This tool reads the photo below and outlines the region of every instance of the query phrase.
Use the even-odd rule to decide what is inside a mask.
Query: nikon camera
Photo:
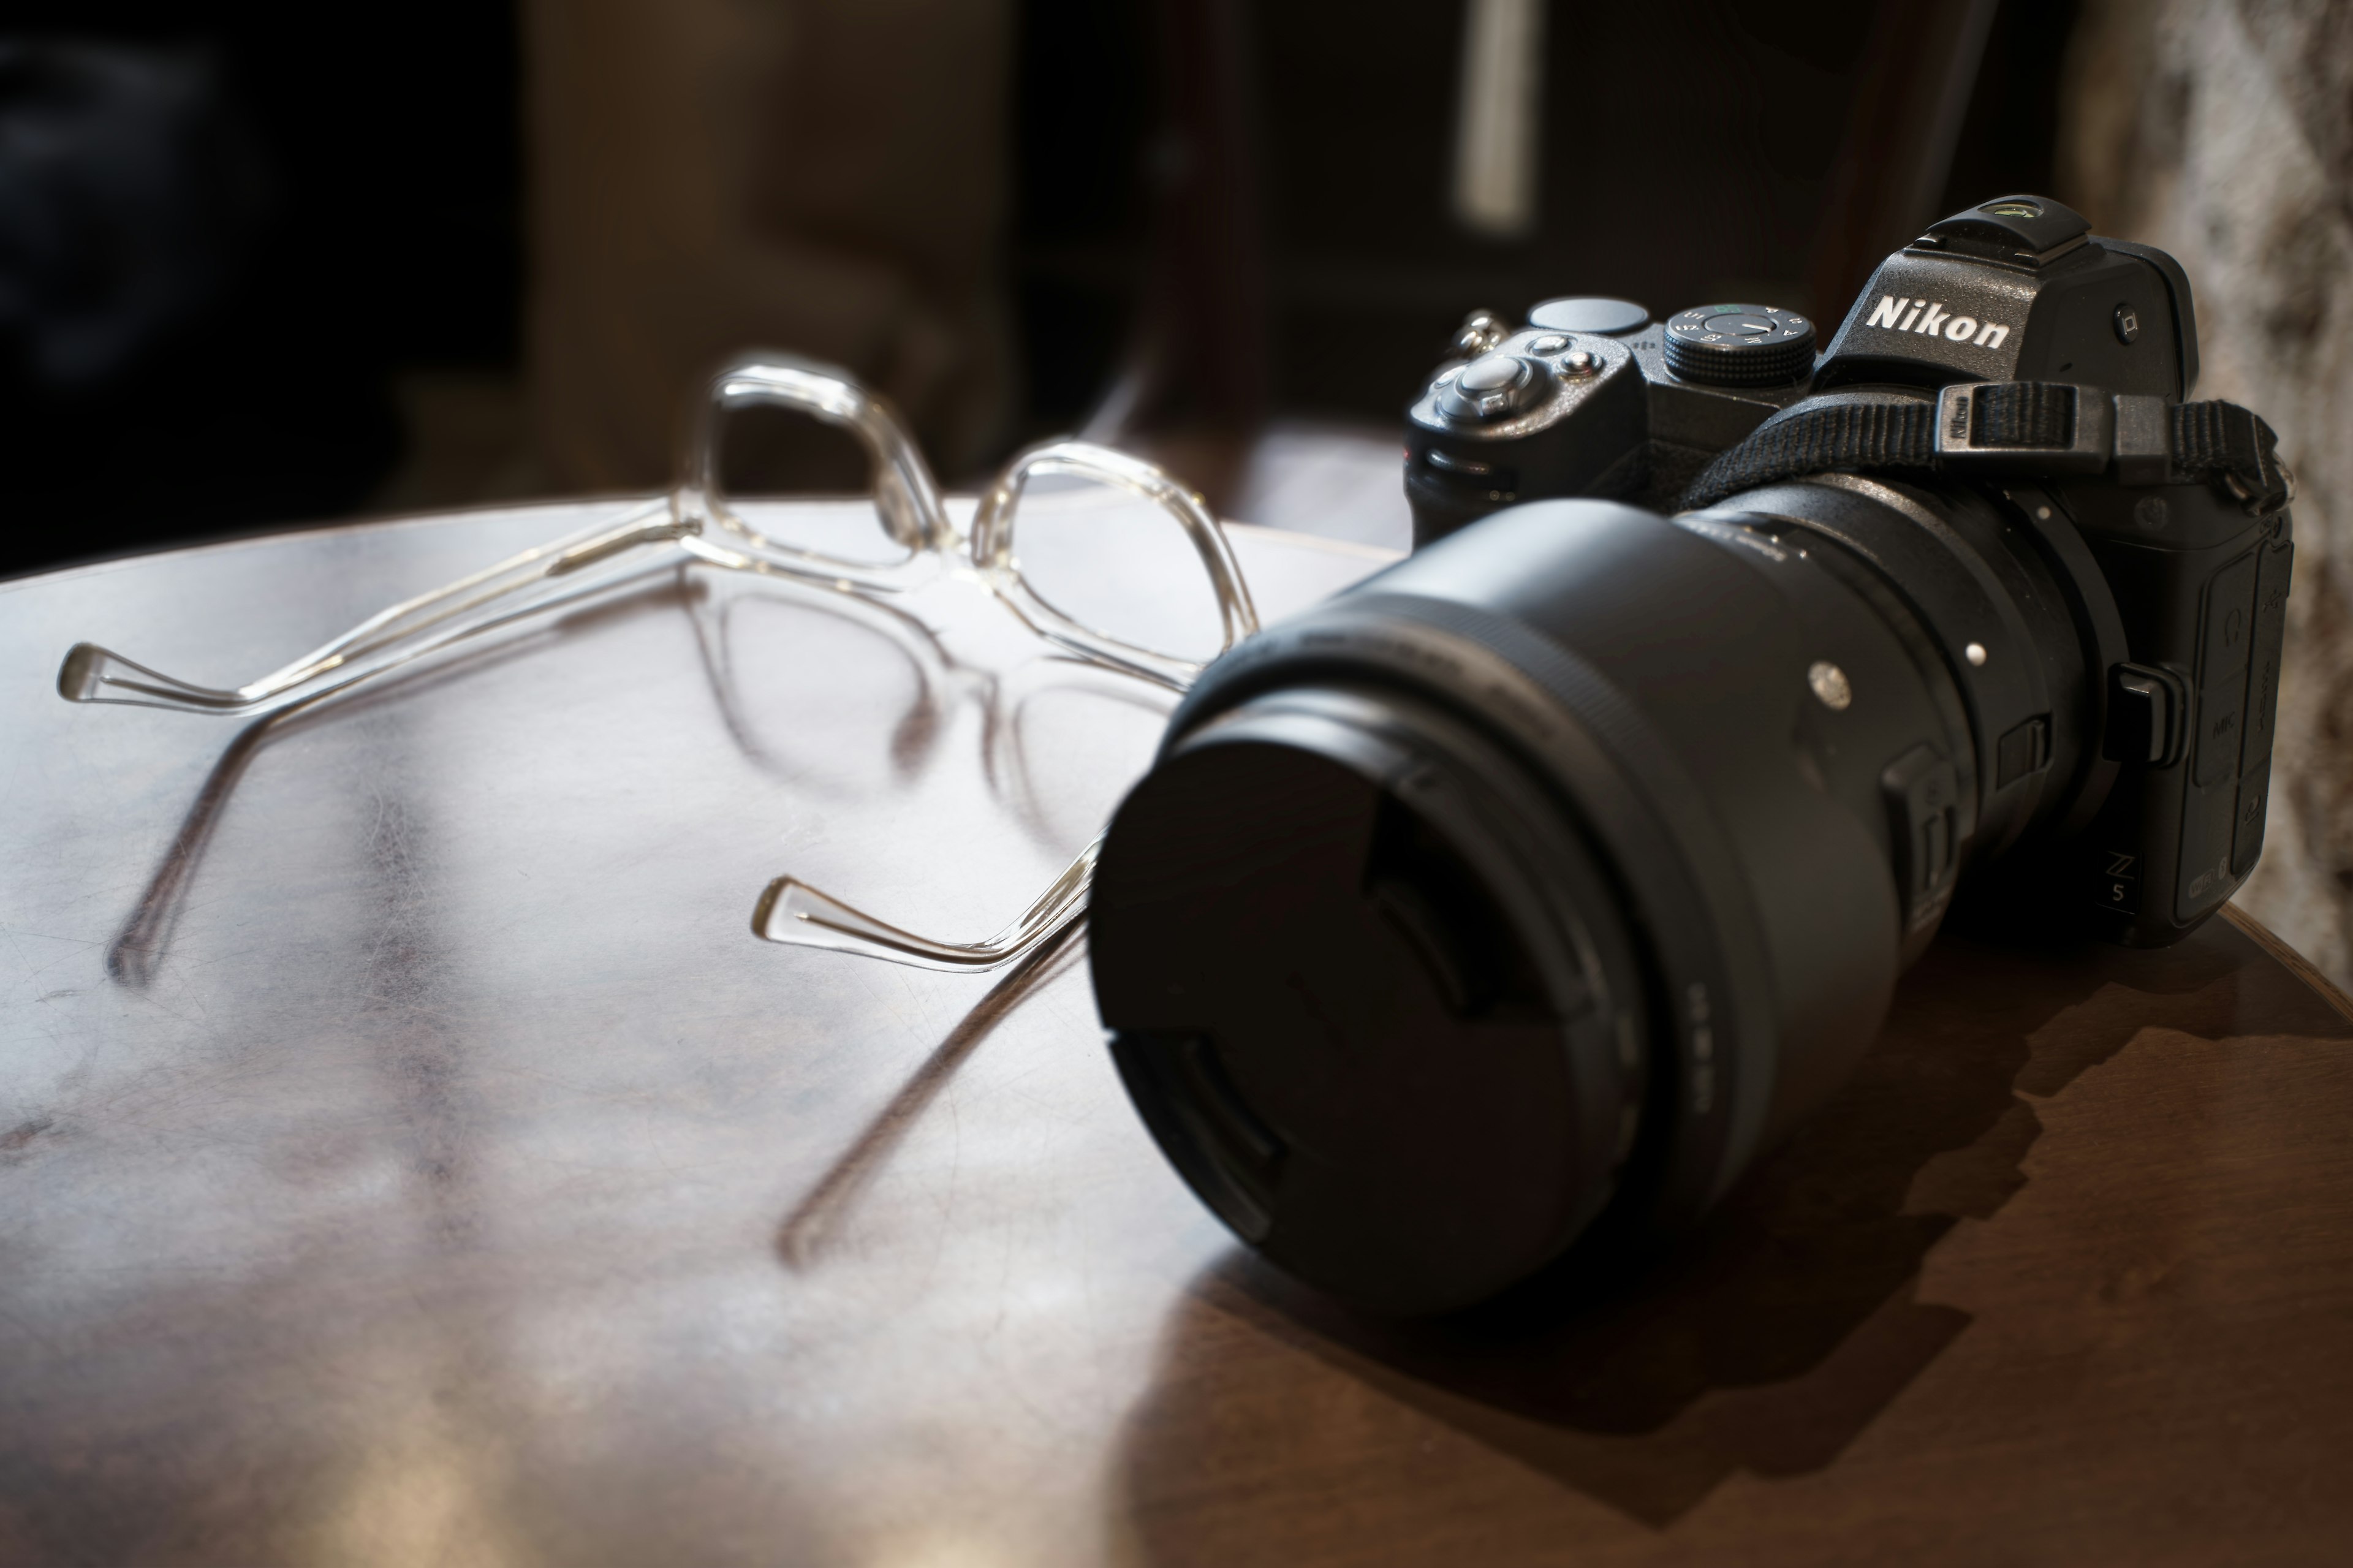
[[[2101,237],[2057,202],[2021,195],[1952,216],[1885,260],[1820,356],[1811,321],[1769,304],[1704,304],[1657,321],[1622,300],[1551,300],[1517,329],[1481,313],[1409,408],[1407,479],[1418,549],[1406,562],[1230,650],[1197,682],[1103,842],[1089,916],[1095,990],[1124,1081],[1158,1142],[1197,1194],[1276,1265],[1353,1301],[1402,1312],[1445,1310],[1688,1225],[1846,1075],[1955,899],[2014,931],[2158,946],[2194,931],[2242,883],[2261,853],[2290,560],[2289,479],[2263,421],[2231,404],[2189,401],[2198,360],[2190,289],[2179,265],[2154,248]]]

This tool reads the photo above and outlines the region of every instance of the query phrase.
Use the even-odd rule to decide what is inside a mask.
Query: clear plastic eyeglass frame
[[[448,648],[691,563],[887,598],[958,571],[976,578],[1041,639],[1082,658],[1176,691],[1188,689],[1201,666],[1082,623],[1046,600],[1022,574],[1015,550],[1018,506],[1030,479],[1065,475],[1102,483],[1158,505],[1182,527],[1208,577],[1220,618],[1220,652],[1259,629],[1255,609],[1229,542],[1200,499],[1158,467],[1097,444],[1047,441],[1018,453],[981,495],[968,535],[955,529],[928,464],[888,404],[840,370],[786,354],[747,357],[720,373],[700,414],[678,488],[621,517],[521,552],[441,587],[393,605],[282,668],[237,688],[210,687],[160,672],[92,643],[77,643],[65,657],[57,682],[64,699],[248,717],[302,706]],[[730,504],[720,481],[720,424],[728,414],[761,405],[795,410],[849,432],[868,452],[881,527],[907,554],[893,563],[861,562],[807,550],[764,534]],[[878,921],[790,877],[776,879],[758,899],[753,930],[767,941],[849,952],[932,969],[974,972],[996,969],[1035,950],[1083,911],[1098,844],[1092,844],[1014,923],[987,941],[965,944],[934,942]]]

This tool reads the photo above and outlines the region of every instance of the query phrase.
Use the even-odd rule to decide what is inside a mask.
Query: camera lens
[[[2100,782],[2080,606],[2032,532],[1981,496],[1845,479],[1779,485],[1674,521],[1603,500],[1542,501],[1504,510],[1250,641],[1211,668],[1174,718],[1158,763],[1121,807],[1104,842],[1091,907],[1091,963],[1119,1069],[1154,1135],[1189,1184],[1242,1237],[1293,1275],[1350,1300],[1390,1311],[1433,1312],[1472,1303],[1595,1248],[1687,1226],[1845,1075],[1878,1027],[1898,972],[1932,935],[1965,864],[2081,813]]]
[[[1461,719],[1404,692],[1289,686],[1246,701],[1186,736],[1121,811],[1122,857],[1091,899],[1100,988],[1122,1023],[1113,1049],[1131,1092],[1187,1178],[1231,1226],[1288,1268],[1358,1300],[1398,1311],[1430,1310],[1500,1289],[1556,1255],[1604,1202],[1640,1126],[1645,1001],[1620,899],[1528,771]]]

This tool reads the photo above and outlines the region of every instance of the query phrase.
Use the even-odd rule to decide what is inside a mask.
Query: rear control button
[[[2237,773],[2243,727],[2244,688],[2242,679],[2232,678],[2204,689],[2200,694],[2197,740],[2193,773],[2194,782],[2201,787],[2230,780]]]
[[[2262,851],[2266,819],[2270,767],[2267,761],[2246,776],[2240,784],[2233,830],[2231,865],[2232,877],[2243,878],[2253,869]]]
[[[2177,871],[2175,919],[2186,921],[2222,901],[2235,883],[2231,868],[2238,794],[2228,783],[2219,789],[2192,791],[2184,802],[2181,847]]]
[[[2270,756],[2276,717],[2277,689],[2284,647],[2284,614],[2292,560],[2292,546],[2275,543],[2260,552],[2253,633],[2249,652],[2251,673],[2241,768],[2249,772]]]
[[[2216,574],[2208,586],[2199,679],[2201,687],[2210,688],[2221,679],[2245,667],[2254,628],[2256,560],[2253,552]]]

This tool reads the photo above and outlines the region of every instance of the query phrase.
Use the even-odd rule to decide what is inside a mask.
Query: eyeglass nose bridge
[[[788,353],[763,353],[735,361],[717,374],[693,423],[687,459],[674,501],[681,524],[692,528],[707,519],[743,539],[797,556],[806,553],[768,541],[727,505],[720,474],[720,423],[727,415],[751,406],[775,406],[796,410],[850,433],[868,452],[874,474],[873,497],[888,536],[913,555],[954,552],[963,543],[944,507],[936,480],[914,442],[888,404],[839,368]]]
[[[1225,535],[1199,497],[1156,466],[1105,447],[1080,440],[1045,442],[1019,453],[1008,464],[978,502],[968,546],[971,564],[1039,635],[1076,652],[1108,662],[1180,690],[1188,687],[1202,665],[1130,644],[1077,622],[1038,595],[1021,576],[1014,554],[1014,518],[1024,489],[1030,478],[1075,477],[1103,483],[1157,504],[1177,521],[1198,554],[1211,584],[1221,623],[1220,654],[1259,629],[1259,620],[1238,562]]]

